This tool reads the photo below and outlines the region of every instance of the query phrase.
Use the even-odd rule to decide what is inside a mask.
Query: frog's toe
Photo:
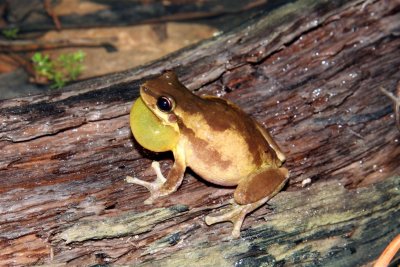
[[[154,182],[150,182],[144,181],[135,177],[127,176],[125,180],[126,182],[139,185],[146,187],[149,191],[151,195],[149,198],[144,201],[144,204],[151,204],[153,203],[155,199],[166,194],[162,189],[162,187],[165,183],[166,181],[165,177],[162,174],[158,162],[154,162],[153,161],[152,166],[155,171],[157,175],[157,177]]]
[[[153,161],[151,165],[151,166],[154,170],[157,176],[156,180],[159,184],[160,183],[164,184],[166,182],[166,178],[163,175],[161,171],[159,162],[155,161]]]
[[[232,207],[231,210],[223,214],[219,215],[210,215],[206,216],[205,221],[207,225],[211,225],[217,223],[228,221],[232,222],[234,226],[233,225],[232,236],[234,238],[239,238],[240,236],[240,230],[246,215],[250,212],[252,211],[252,206],[251,204],[247,205],[239,205],[235,203]]]
[[[147,182],[134,177],[127,176],[125,180],[129,183],[140,185],[146,187],[149,191],[151,195],[149,198],[144,201],[144,204],[152,204],[154,200],[161,196],[165,195],[163,192],[162,187],[165,182],[165,178],[163,179],[156,179],[155,181],[151,182]]]
[[[142,203],[146,204],[144,205],[149,205],[153,204],[153,203],[156,198],[157,197],[155,197],[152,195]]]
[[[152,186],[152,183],[141,180],[135,177],[127,176],[125,180],[128,183],[140,185],[145,187],[149,189],[150,190]]]

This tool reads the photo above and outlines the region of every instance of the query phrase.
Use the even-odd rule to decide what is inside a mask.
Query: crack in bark
[[[80,123],[72,126],[64,127],[66,128],[61,128],[53,132],[46,133],[41,135],[37,135],[33,137],[29,138],[19,138],[19,140],[14,140],[13,138],[6,135],[1,137],[0,141],[3,141],[11,143],[22,143],[31,141],[39,139],[44,137],[55,136],[61,133],[63,133],[67,131],[77,129],[90,123],[108,121],[122,117],[123,117],[129,114],[130,113],[124,113],[119,115],[111,117],[99,119],[94,119],[88,120],[86,119]]]

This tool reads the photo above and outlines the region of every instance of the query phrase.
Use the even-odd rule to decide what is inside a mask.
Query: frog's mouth
[[[150,105],[153,109],[154,111],[156,103],[156,100],[158,96],[147,87],[146,88],[145,84],[140,87],[140,97],[141,99],[147,107],[147,109]],[[151,110],[150,108],[149,110]]]

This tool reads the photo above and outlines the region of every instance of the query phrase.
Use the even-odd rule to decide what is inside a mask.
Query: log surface
[[[399,211],[400,135],[396,128],[391,101],[379,91],[380,85],[392,92],[400,78],[400,1],[372,1],[363,7],[363,1],[317,1],[299,0],[253,19],[241,27],[137,69],[79,83],[64,92],[0,101],[0,265],[65,264],[80,266],[98,264],[186,265],[194,263],[217,266],[289,265],[293,264],[354,266],[368,263],[377,257],[399,228]],[[138,93],[138,86],[142,81],[167,69],[175,69],[183,83],[196,93],[219,95],[234,102],[268,128],[287,156],[286,166],[291,172],[289,185],[267,205],[262,207],[245,220],[242,239],[230,241],[231,225],[227,223],[207,227],[203,220],[205,215],[226,205],[233,192],[233,188],[223,188],[208,184],[188,170],[183,184],[177,192],[151,206],[142,205],[149,194],[144,188],[128,184],[124,180],[125,175],[136,175],[150,181],[155,176],[148,168],[152,160],[161,160],[162,169],[167,172],[172,161],[169,154],[156,155],[143,150],[133,141],[128,124],[129,110]],[[301,187],[304,179],[311,179],[311,187]]]
[[[116,1],[88,0],[73,1],[65,2],[60,5],[60,1],[53,1],[39,0],[35,0],[13,1],[9,0],[0,2],[0,30],[6,28],[6,25],[18,28],[20,33],[33,32],[41,32],[56,29],[57,24],[53,18],[56,15],[62,29],[98,27],[123,26],[135,24],[152,23],[156,23],[170,21],[188,21],[196,19],[213,19],[222,15],[229,15],[233,21],[244,12],[251,10],[268,8],[277,4],[270,3],[266,0],[243,0],[239,1],[223,0],[211,0],[205,1],[187,0],[183,1],[179,0],[161,1],[135,0]]]

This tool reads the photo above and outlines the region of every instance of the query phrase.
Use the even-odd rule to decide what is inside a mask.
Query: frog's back
[[[191,119],[186,121],[180,128],[186,141],[186,157],[187,165],[205,179],[216,184],[227,185],[235,185],[244,177],[255,170],[266,165],[278,165],[279,161],[258,127],[257,122],[232,103],[220,98],[206,96],[197,106],[199,110],[191,115]]]

